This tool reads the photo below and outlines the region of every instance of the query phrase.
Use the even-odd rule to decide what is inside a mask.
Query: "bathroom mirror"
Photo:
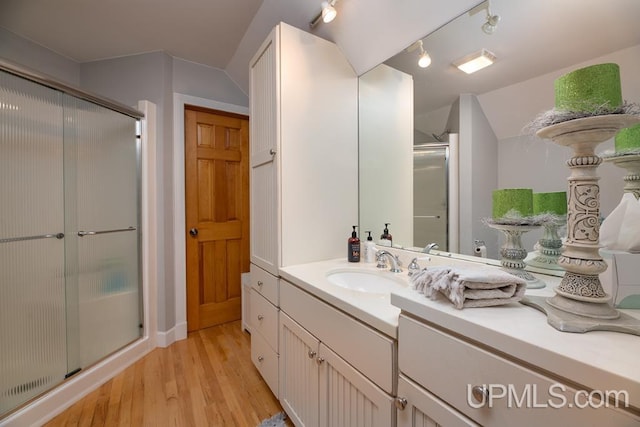
[[[485,241],[488,258],[498,258],[502,237],[482,224],[482,218],[491,216],[491,191],[497,188],[532,188],[534,192],[565,191],[568,173],[565,162],[570,156],[569,150],[527,133],[523,128],[540,113],[554,106],[553,81],[562,74],[594,63],[613,62],[620,64],[623,98],[631,102],[640,102],[640,28],[637,24],[640,8],[638,0],[521,0],[492,0],[483,2],[421,39],[422,47],[432,58],[428,68],[419,68],[420,45],[414,44],[360,77],[360,224],[363,240],[368,229],[377,243],[385,223],[389,223],[394,245],[421,250],[428,242],[438,242],[442,250],[474,256],[474,240]],[[602,215],[606,216],[616,207],[622,196],[624,171],[605,162],[599,167]],[[455,60],[482,49],[490,51],[497,58],[494,64],[473,74],[465,74],[452,65]],[[494,33],[486,34],[482,28],[492,14],[501,16]],[[533,231],[523,237],[523,245],[530,251],[542,232]],[[425,162],[424,147],[430,144],[436,154]],[[599,152],[613,148],[613,140],[600,145]],[[449,151],[436,151],[437,146]]]

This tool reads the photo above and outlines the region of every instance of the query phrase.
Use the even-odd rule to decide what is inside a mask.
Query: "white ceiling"
[[[393,67],[413,75],[415,88],[415,113],[420,114],[451,104],[460,93],[480,94],[554,71],[622,49],[640,44],[640,0],[490,0],[491,12],[501,16],[497,31],[492,35],[486,35],[480,29],[486,18],[486,10],[471,15],[466,13],[447,25],[424,38],[424,46],[432,58],[432,63],[426,70],[417,67],[417,51],[400,53],[386,63]],[[495,64],[472,75],[467,75],[454,67],[451,62],[486,47],[498,57]]]
[[[480,31],[485,12],[471,16],[463,13],[481,0],[338,0],[336,7],[339,13],[335,21],[310,30],[308,23],[320,12],[320,0],[0,0],[0,26],[79,63],[160,50],[176,57],[222,69],[247,93],[248,89],[248,61],[273,26],[282,21],[335,42],[342,50],[357,74],[361,74],[433,31],[444,22],[462,13],[462,17],[426,38],[424,43],[434,62],[428,69],[419,71],[415,65],[415,53],[399,55],[388,63],[414,75],[416,89],[416,113],[447,104],[459,93],[482,93],[609,52],[640,43],[640,0],[491,0],[491,10],[502,17],[498,31],[490,37]],[[450,61],[484,47],[497,54],[498,62],[489,68],[468,77],[452,67]]]
[[[321,0],[35,0],[0,0],[0,27],[43,46],[77,62],[85,62],[161,50],[173,56],[224,70],[244,91],[248,92],[248,64],[251,57],[272,28],[281,21],[316,34],[337,44],[342,50],[356,72],[360,74],[380,63],[418,38],[432,31],[445,21],[469,8],[480,0],[404,0],[400,3],[387,0],[338,0],[336,7],[339,13],[334,22],[309,30],[309,23],[320,11]]]

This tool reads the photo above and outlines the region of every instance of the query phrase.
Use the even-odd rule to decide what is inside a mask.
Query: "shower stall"
[[[0,62],[0,418],[73,375],[139,338],[142,331],[140,204],[140,113],[18,69]]]
[[[450,147],[448,142],[433,143],[417,144],[413,146],[413,244],[417,247],[424,247],[431,243],[437,243],[440,250],[450,251],[450,188],[449,175]]]

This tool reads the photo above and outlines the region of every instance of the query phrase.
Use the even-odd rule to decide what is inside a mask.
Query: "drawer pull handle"
[[[316,360],[317,364],[320,365],[326,360],[322,357],[318,357]]]
[[[313,359],[316,355],[318,353],[314,352],[316,351],[310,350],[308,352],[308,357],[311,359]]]
[[[262,281],[258,281],[257,283],[258,287],[262,287],[263,283]]]
[[[406,398],[401,397],[397,397],[395,400],[395,407],[400,410],[404,410],[407,404],[408,403]]]
[[[484,386],[474,386],[471,391],[473,397],[476,402],[485,406],[489,399],[489,390]]]
[[[258,356],[258,358],[257,358],[259,362],[261,362],[265,359],[264,358],[263,356]]]
[[[260,322],[261,321],[264,319],[264,316],[260,314],[260,315],[257,316],[257,318]]]

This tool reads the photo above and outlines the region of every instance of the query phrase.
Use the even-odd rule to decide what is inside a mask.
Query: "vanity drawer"
[[[250,302],[251,308],[251,329],[252,333],[257,333],[261,334],[271,348],[276,352],[278,348],[278,308],[276,307],[261,295],[254,289],[252,289]]]
[[[395,341],[352,317],[326,303],[285,280],[280,281],[281,310],[301,325],[308,331],[357,369],[369,379],[389,394],[395,394],[397,379],[395,368],[396,362],[396,350]]]
[[[267,343],[261,334],[257,333],[251,333],[251,359],[265,381],[270,388],[274,395],[278,398],[278,380],[279,376],[278,369],[278,355]]]
[[[561,424],[583,425],[627,426],[637,424],[640,419],[621,409],[606,407],[600,402],[588,405],[588,391],[580,391],[576,397],[576,390],[547,376],[467,342],[408,317],[401,315],[399,321],[399,343],[398,358],[400,371],[408,377],[478,423],[491,426],[538,425],[557,425]],[[474,387],[480,387],[479,401],[475,399],[472,391]]]
[[[275,305],[278,306],[279,302],[278,293],[278,279],[277,277],[262,269],[254,264],[250,264],[251,279],[250,277],[251,287],[261,294],[268,300]]]

